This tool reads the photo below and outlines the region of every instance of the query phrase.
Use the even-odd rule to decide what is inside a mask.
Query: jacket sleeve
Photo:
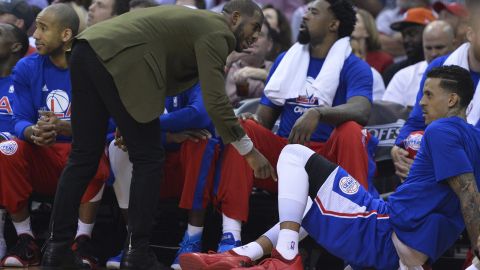
[[[224,143],[228,143],[238,140],[243,137],[245,133],[239,123],[237,118],[233,112],[233,108],[228,99],[225,92],[225,86],[224,69],[226,58],[230,52],[228,44],[228,37],[223,33],[214,33],[206,35],[196,42],[195,47],[195,51],[198,68],[200,85],[201,83],[202,94],[206,110],[212,121],[219,135],[221,136]]]

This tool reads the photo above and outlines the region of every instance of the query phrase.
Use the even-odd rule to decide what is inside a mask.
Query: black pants
[[[125,139],[128,149],[130,161],[134,164],[130,192],[128,231],[128,239],[133,248],[148,245],[158,199],[163,169],[164,152],[161,141],[160,124],[158,119],[147,123],[140,123],[134,120],[126,110],[120,99],[118,92],[112,77],[98,59],[95,53],[86,41],[80,41],[75,44],[70,59],[70,70],[72,86],[72,111],[71,120],[73,132],[72,150],[67,164],[61,176],[57,190],[50,223],[51,241],[71,241],[75,235],[78,217],[78,210],[81,198],[89,182],[96,172],[100,158],[105,148],[105,139],[110,115],[115,121]]]

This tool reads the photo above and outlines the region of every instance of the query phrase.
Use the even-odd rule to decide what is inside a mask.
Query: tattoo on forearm
[[[457,195],[459,199],[461,204],[461,208],[464,219],[465,224],[469,235],[472,247],[474,250],[476,247],[477,239],[479,235],[480,217],[480,195],[478,191],[474,175],[472,173],[468,173],[453,177],[449,181],[449,185],[454,191]]]

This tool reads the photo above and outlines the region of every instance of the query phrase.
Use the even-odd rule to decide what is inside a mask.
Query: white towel
[[[287,52],[265,87],[264,93],[275,105],[283,105],[287,99],[297,98],[302,93],[307,93],[317,98],[320,106],[331,106],[339,84],[340,77],[340,73],[346,60],[352,52],[349,36],[336,41],[329,51],[320,72],[312,84],[307,84],[307,74],[310,58],[309,45],[294,44]]]
[[[465,43],[452,53],[447,59],[444,64],[444,66],[452,65],[456,65],[469,70],[468,57],[468,52],[470,47],[470,43]],[[480,118],[480,82],[475,91],[474,96],[472,100],[467,109],[467,122],[473,125],[476,125]]]

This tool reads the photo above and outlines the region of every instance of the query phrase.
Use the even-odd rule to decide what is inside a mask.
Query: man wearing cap
[[[455,34],[454,29],[447,21],[437,20],[427,25],[423,33],[423,48],[425,60],[405,68],[396,73],[390,82],[382,99],[388,101],[411,107],[415,106],[416,97],[420,84],[420,82],[429,63],[439,56],[451,53],[454,49]]]
[[[429,5],[429,0],[391,0],[389,1],[395,3],[396,8],[392,9],[390,8],[386,8],[377,16],[376,21],[377,28],[380,34],[379,36],[382,47],[383,50],[396,57],[404,56],[404,52],[402,44],[402,38],[400,33],[393,31],[390,27],[391,24],[402,19],[406,11],[412,8],[425,7],[426,9]]]
[[[462,43],[468,42],[466,35],[468,28],[468,23],[467,19],[468,17],[468,12],[466,8],[463,4],[459,3],[451,3],[447,4],[440,1],[434,3],[433,8],[438,15],[440,20],[444,20],[451,24],[455,31],[455,47],[459,47]]]
[[[391,29],[402,33],[403,45],[406,53],[407,59],[398,63],[392,65],[382,74],[386,85],[388,85],[393,76],[400,70],[406,67],[417,63],[424,60],[424,56],[422,44],[422,34],[424,29],[427,24],[435,20],[436,18],[430,9],[422,8],[412,8],[406,12],[403,20],[395,22],[391,25]]]

